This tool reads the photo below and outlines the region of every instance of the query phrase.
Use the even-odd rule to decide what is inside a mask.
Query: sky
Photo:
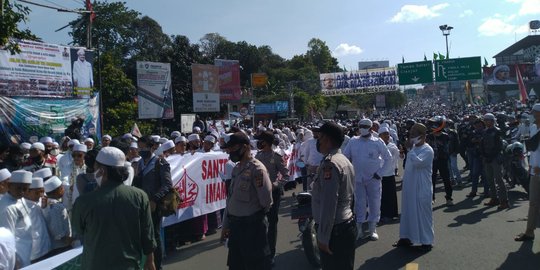
[[[448,37],[450,58],[477,56],[485,57],[490,64],[495,63],[493,56],[529,34],[528,21],[540,19],[540,0],[486,0],[440,1],[426,0],[422,1],[406,0],[214,0],[126,0],[128,7],[152,18],[160,24],[166,34],[187,36],[192,42],[196,42],[207,33],[216,32],[233,42],[244,41],[258,46],[269,45],[274,52],[287,59],[306,52],[309,40],[314,37],[324,40],[341,66],[349,70],[356,70],[358,61],[389,60],[391,66],[401,63],[403,58],[406,62],[422,61],[425,54],[430,61],[435,53],[446,54],[445,39],[438,26],[445,24],[454,27]],[[49,43],[66,44],[71,41],[67,29],[58,32],[54,32],[77,16],[30,5],[32,10],[29,21],[25,26]],[[31,0],[38,3],[73,8],[82,8],[84,0]]]

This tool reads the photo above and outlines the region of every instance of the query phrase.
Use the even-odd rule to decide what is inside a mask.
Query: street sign
[[[243,117],[247,116],[249,112],[247,106],[246,108],[245,106],[241,108],[239,112],[240,112],[240,113]]]
[[[437,82],[454,81],[482,79],[481,68],[481,57],[468,57],[466,58],[461,58],[441,60],[434,62],[435,74],[435,79]]]
[[[399,85],[406,85],[428,83],[433,83],[433,70],[431,61],[422,61],[420,62],[414,62],[408,63],[398,64],[398,69]]]

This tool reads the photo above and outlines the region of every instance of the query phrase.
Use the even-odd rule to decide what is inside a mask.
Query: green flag
[[[402,63],[405,63],[404,57],[402,55]]]
[[[487,59],[484,57],[484,66],[486,66],[487,68],[488,64]]]
[[[424,55],[424,61],[428,61],[428,60],[425,54]]]
[[[435,53],[433,53],[433,60],[437,60],[438,55]]]
[[[440,60],[445,60],[445,56],[439,53],[438,56]]]

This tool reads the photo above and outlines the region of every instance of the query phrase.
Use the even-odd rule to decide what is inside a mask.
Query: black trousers
[[[277,188],[272,191],[272,196],[273,202],[272,206],[267,214],[268,224],[269,222],[268,229],[268,242],[270,250],[270,258],[274,257],[276,252],[277,232],[277,227],[279,210],[282,194],[281,188]]]
[[[329,244],[329,247],[333,254],[331,255],[320,250],[321,264],[322,270],[352,270],[354,267],[355,245],[357,230],[356,223],[354,220],[344,225],[335,225],[333,229]]]
[[[382,185],[381,208],[381,217],[387,218],[391,218],[398,217],[398,203],[397,198],[396,183],[395,176],[388,176],[382,178]]]
[[[154,263],[157,270],[161,270],[162,268],[162,256],[161,232],[161,226],[162,216],[160,211],[157,206],[156,209],[152,214],[152,221],[154,229],[154,236],[157,246],[154,251]]]
[[[446,199],[452,199],[452,192],[453,192],[451,183],[450,179],[449,164],[449,160],[447,159],[442,159],[438,158],[440,159],[434,159],[433,162],[432,180],[433,188],[433,200],[435,200],[435,192],[437,177],[437,173],[440,173],[441,177],[443,181],[446,195],[445,196]]]
[[[269,250],[267,234],[268,223],[265,215],[262,211],[248,217],[238,217],[228,216],[230,232],[228,243],[228,257],[227,264],[230,270],[267,270],[271,269],[270,249]]]

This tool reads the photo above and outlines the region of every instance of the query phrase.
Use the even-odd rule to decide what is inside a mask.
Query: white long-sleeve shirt
[[[392,157],[388,149],[384,143],[380,138],[373,136],[368,137],[355,137],[350,140],[343,154],[350,160],[354,167],[355,171],[355,177],[356,183],[373,179],[375,173],[381,177],[383,174],[383,168],[386,163],[392,163]]]
[[[385,162],[382,171],[381,177],[384,177],[391,176],[395,175],[395,170],[397,167],[398,162],[399,158],[399,150],[395,144],[390,142],[386,145],[391,154],[391,158],[390,162]]]
[[[319,166],[319,165],[323,158],[323,156],[321,153],[317,151],[316,146],[316,141],[318,141],[314,138],[311,139],[305,142],[306,144],[304,159],[305,163],[311,166]]]

